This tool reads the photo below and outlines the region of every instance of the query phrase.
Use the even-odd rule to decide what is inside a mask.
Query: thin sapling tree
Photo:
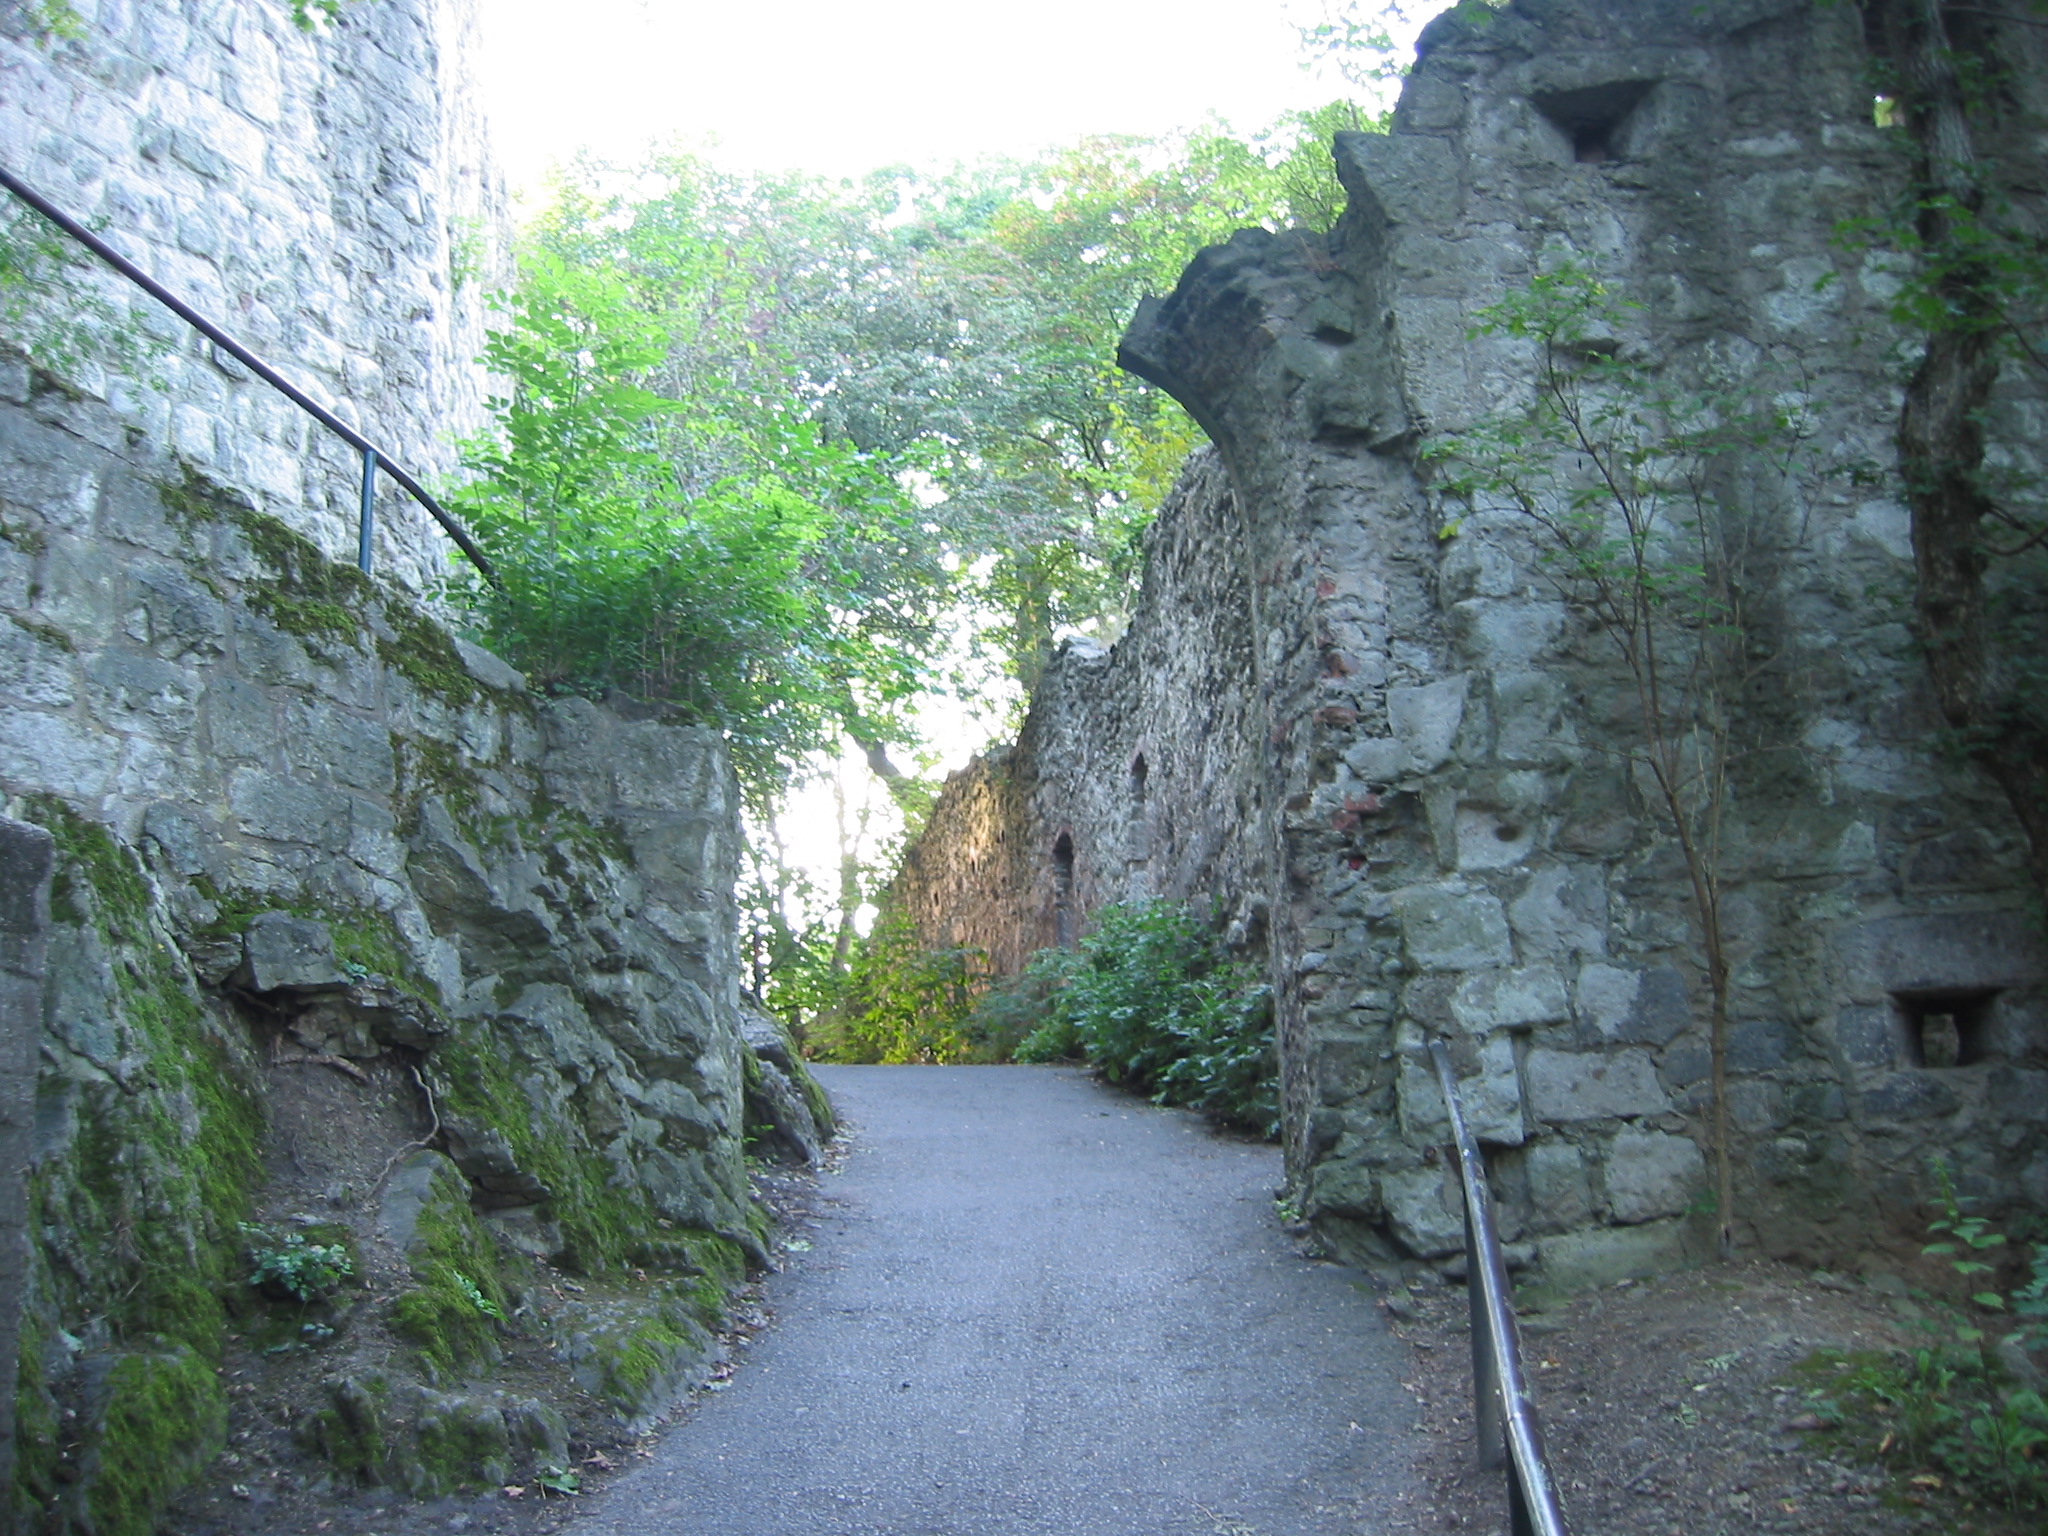
[[[1652,361],[1618,342],[1629,305],[1585,266],[1567,261],[1479,313],[1472,335],[1511,338],[1532,344],[1536,368],[1534,402],[1433,441],[1424,449],[1444,496],[1478,514],[1506,509],[1535,545],[1538,568],[1606,641],[1626,681],[1634,739],[1602,746],[1617,755],[1683,857],[1709,1006],[1711,1058],[1710,1136],[1720,1249],[1732,1253],[1734,1209],[1727,1089],[1730,973],[1725,906],[1730,765],[1739,754],[1758,749],[1745,701],[1778,666],[1754,624],[1750,583],[1773,539],[1739,487],[1786,480],[1800,436],[1793,413],[1754,392],[1721,387],[1672,388]],[[1440,536],[1457,538],[1462,523],[1450,522]]]

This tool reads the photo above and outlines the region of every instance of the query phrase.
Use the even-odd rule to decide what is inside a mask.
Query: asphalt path
[[[1372,1533],[1410,1479],[1414,1408],[1399,1385],[1399,1354],[1358,1274],[1301,1257],[1277,1224],[1271,1202],[1282,1171],[1276,1149],[1216,1135],[1195,1117],[1134,1101],[1065,1068],[827,1067],[818,1074],[854,1131],[843,1171],[826,1176],[812,1250],[767,1288],[777,1323],[758,1337],[737,1377],[668,1434],[649,1462],[615,1484],[575,1528],[592,1536],[1324,1536]]]

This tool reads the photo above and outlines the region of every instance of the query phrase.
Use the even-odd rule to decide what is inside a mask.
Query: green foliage
[[[144,374],[157,347],[133,326],[125,309],[110,301],[93,258],[38,214],[0,194],[0,351],[17,353],[51,380],[73,380],[96,364]],[[50,15],[74,15],[66,5],[45,6]],[[49,35],[72,36],[60,28]]]
[[[1270,992],[1250,965],[1229,960],[1216,942],[1210,927],[1183,903],[1154,900],[1111,905],[1096,913],[1094,930],[1082,942],[1079,962],[1063,959],[1044,962],[1047,972],[1061,977],[1046,1020],[1017,1050],[1018,1060],[1043,1061],[1081,1055],[1109,1081],[1149,1095],[1158,1103],[1183,1105],[1270,1136],[1277,1134],[1279,1115]]]
[[[1083,958],[1078,951],[1053,948],[1035,952],[1018,974],[993,981],[980,996],[961,1027],[968,1040],[968,1060],[996,1063],[1018,1060],[1055,1060],[1080,1058],[1082,1050],[1070,1027],[1051,1035],[1042,1033],[1057,1011],[1055,999]],[[1022,1055],[1028,1041],[1037,1039],[1033,1056]]]
[[[1810,1394],[1824,1418],[1863,1438],[1881,1434],[1875,1453],[1896,1471],[1943,1478],[1960,1496],[2017,1510],[2048,1510],[2048,1404],[2037,1392],[2012,1382],[1987,1335],[1996,1317],[2009,1315],[2019,1326],[2001,1332],[2003,1345],[2023,1349],[2048,1344],[2048,1243],[2035,1243],[2027,1278],[2007,1291],[1996,1282],[2010,1249],[2008,1235],[1986,1218],[1963,1211],[1943,1160],[1933,1161],[1940,1215],[1929,1222],[1925,1254],[1943,1259],[1969,1294],[1965,1303],[1924,1297],[1929,1313],[1915,1321],[1930,1343],[1909,1353],[1846,1358],[1830,1387]]]
[[[101,1327],[122,1352],[109,1374],[102,1418],[86,1427],[86,1462],[97,1466],[88,1495],[95,1529],[144,1536],[162,1505],[220,1447],[226,1400],[215,1370],[226,1340],[225,1295],[232,1289],[239,1223],[261,1174],[261,1113],[232,1048],[192,986],[157,921],[142,865],[103,828],[52,797],[31,796],[21,812],[53,833],[58,855],[51,902],[53,921],[83,930],[80,941],[104,946],[113,984],[113,1038],[123,1062],[147,1062],[149,1071],[80,1091],[75,1134],[64,1157],[47,1159],[30,1180],[31,1220],[38,1232],[63,1234],[51,1251],[50,1294],[66,1327]],[[19,1466],[19,1488],[30,1504],[47,1507],[58,1494],[49,1447],[31,1442]],[[41,1385],[38,1341],[24,1357],[18,1394],[27,1427],[46,1423],[52,1406]]]
[[[911,691],[912,658],[881,642],[879,620],[892,595],[871,583],[874,546],[889,546],[912,521],[912,503],[883,467],[848,445],[826,445],[813,425],[792,418],[763,423],[760,462],[693,487],[682,484],[662,444],[682,405],[639,384],[664,356],[664,333],[616,273],[539,254],[528,258],[507,327],[493,335],[485,361],[514,384],[512,395],[493,401],[501,435],[469,445],[465,461],[480,477],[454,498],[499,567],[503,586],[476,584],[467,595],[492,641],[544,690],[601,696],[614,689],[668,703],[725,731],[748,785],[761,798],[793,773],[807,754],[835,744],[839,725],[867,699],[882,713]],[[894,592],[913,627],[928,620],[927,599],[905,588]]]
[[[451,1270],[450,1276],[455,1285],[479,1315],[498,1322],[505,1322],[505,1314],[501,1306],[484,1293],[478,1285],[462,1272]]]
[[[292,22],[297,29],[310,35],[316,34],[339,20],[344,0],[290,0]]]
[[[85,23],[72,0],[27,0],[22,7],[23,18],[38,45],[46,49],[54,42],[60,40],[76,41],[86,37]]]
[[[879,918],[868,937],[853,949],[843,1000],[812,1034],[813,1044],[827,1060],[893,1063],[951,1063],[969,1059],[970,1040],[964,1027],[986,978],[986,956],[976,949],[926,950],[908,916],[891,912]]]
[[[1351,118],[1341,105],[1300,115],[1246,141],[1215,127],[1167,141],[1095,140],[1034,165],[992,165],[929,179],[899,169],[838,186],[799,177],[733,177],[689,158],[662,158],[630,177],[586,166],[533,229],[485,361],[514,388],[495,404],[497,433],[465,451],[475,482],[454,498],[505,575],[505,590],[465,589],[488,636],[544,688],[598,694],[614,688],[670,703],[728,733],[757,806],[844,732],[863,744],[907,741],[914,695],[977,659],[990,621],[1015,675],[1032,678],[1060,625],[1115,621],[1135,585],[1139,536],[1199,434],[1172,400],[1115,368],[1115,342],[1141,294],[1170,288],[1195,249],[1243,224],[1332,221],[1342,201],[1322,140]],[[963,621],[972,633],[964,662],[954,643]]]
[[[294,1231],[279,1235],[261,1224],[241,1223],[239,1227],[250,1250],[250,1272],[246,1283],[259,1289],[280,1291],[304,1304],[330,1295],[355,1274],[354,1257],[344,1243],[311,1242],[304,1233]]]

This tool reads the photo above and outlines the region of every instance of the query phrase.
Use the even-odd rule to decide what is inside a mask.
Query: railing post
[[[1484,1300],[1479,1275],[1481,1252],[1472,1215],[1468,1209],[1465,1221],[1467,1268],[1467,1293],[1473,1361],[1475,1396],[1475,1429],[1478,1439],[1478,1457],[1481,1468],[1494,1471],[1509,1461],[1497,1363],[1497,1341],[1493,1338],[1492,1319]]]
[[[366,448],[363,452],[363,471],[361,488],[358,549],[358,566],[366,575],[372,571],[373,553],[375,486],[378,458],[375,448]]]
[[[1474,1369],[1474,1419],[1482,1468],[1505,1468],[1512,1536],[1569,1536],[1547,1465],[1521,1358],[1508,1276],[1492,1211],[1483,1155],[1464,1115],[1450,1053],[1443,1040],[1431,1040],[1427,1046],[1444,1098],[1452,1136],[1450,1151],[1459,1174],[1465,1217],[1467,1276]]]

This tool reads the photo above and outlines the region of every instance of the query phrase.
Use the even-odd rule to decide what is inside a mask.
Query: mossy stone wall
[[[455,1180],[399,1310],[379,1322],[410,1351],[396,1389],[417,1430],[433,1401],[401,1380],[408,1371],[459,1393],[490,1364],[493,1328],[476,1298],[510,1315],[515,1281],[534,1257],[597,1280],[643,1268],[699,1276],[689,1243],[759,1259],[763,1236],[742,1153],[743,1042],[733,885],[739,856],[738,788],[716,733],[530,694],[516,672],[451,633],[407,592],[331,562],[285,523],[130,436],[91,400],[25,386],[0,401],[0,800],[55,839],[47,979],[40,992],[26,1283],[5,1287],[26,1300],[14,1494],[29,1528],[142,1536],[167,1497],[218,1450],[227,1300],[247,1270],[239,1222],[262,1209],[280,1165],[267,1105],[282,1061],[389,1082],[401,1118],[433,1104],[429,1138]],[[675,1299],[620,1294],[621,1333],[662,1334],[661,1382],[686,1380],[709,1339],[665,1321]],[[517,1228],[525,1247],[510,1260],[498,1234]]]

